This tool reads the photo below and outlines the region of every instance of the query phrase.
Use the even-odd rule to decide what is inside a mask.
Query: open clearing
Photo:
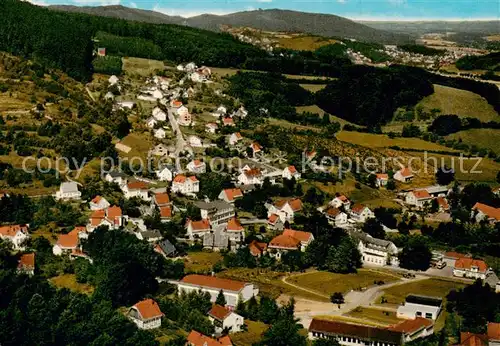
[[[300,114],[300,113],[305,112],[316,113],[322,116],[325,114],[324,110],[319,107],[316,105],[311,105],[309,106],[302,106],[296,107],[296,111]],[[331,121],[335,121],[341,124],[342,125],[348,124],[352,124],[352,123],[348,121],[333,115],[330,115],[330,119]]]
[[[26,101],[23,101],[18,98],[14,97],[10,97],[8,93],[4,93],[6,94],[0,95],[0,112],[5,112],[23,110],[27,110],[32,109],[33,105]]]
[[[320,90],[321,90],[326,87],[326,84],[299,84],[301,87],[305,89],[314,93]]]
[[[361,146],[372,148],[385,148],[393,146],[397,146],[403,149],[408,149],[442,151],[446,151],[450,152],[457,151],[435,143],[425,141],[417,138],[391,138],[387,135],[379,134],[365,133],[353,131],[340,131],[336,136],[338,140]]]
[[[239,346],[250,346],[260,341],[264,332],[268,329],[268,325],[264,324],[263,322],[259,322],[253,321],[246,319],[245,323],[247,326],[248,330],[244,332],[237,333],[231,334],[231,339],[234,345]]]
[[[404,302],[406,296],[410,294],[425,295],[427,296],[444,297],[453,289],[457,289],[465,287],[466,284],[455,281],[433,278],[428,279],[395,286],[389,288],[384,291],[383,297],[387,302],[389,304],[400,304]],[[378,303],[382,302],[380,299]]]
[[[123,69],[126,73],[131,74],[136,74],[144,76],[148,76],[156,70],[164,70],[164,64],[162,61],[147,59],[131,57],[127,57],[122,59],[123,65]]]
[[[445,138],[448,139],[461,139],[463,143],[470,145],[475,145],[480,148],[484,148],[492,150],[497,153],[500,153],[500,130],[496,129],[468,129],[470,130],[461,131],[450,135]]]
[[[211,271],[212,267],[218,262],[222,259],[222,255],[218,252],[198,251],[200,252],[189,252],[187,260],[185,260],[185,266],[186,272],[204,272]]]
[[[396,312],[392,311],[386,311],[378,309],[372,308],[358,307],[343,316],[346,316],[356,318],[364,320],[367,320],[371,322],[389,325],[397,324],[403,320],[397,318]]]
[[[89,294],[93,293],[94,289],[91,285],[78,283],[74,274],[64,274],[50,279],[49,280],[52,284],[59,288],[66,288],[72,291],[80,293]]]
[[[455,114],[464,117],[474,117],[479,119],[484,122],[496,120],[496,121],[500,120],[499,116],[491,105],[483,98],[477,94],[464,90],[438,85],[434,85],[435,93],[424,98],[418,105],[421,105],[425,111],[429,112],[433,109],[440,109],[442,114]]]
[[[130,158],[135,157],[140,157],[146,159],[148,151],[152,146],[152,142],[149,133],[144,133],[140,134],[140,133],[133,132],[128,135],[119,142],[126,147],[130,147],[132,149],[125,153],[121,150],[120,155],[125,156]]]
[[[386,283],[393,282],[399,280],[399,276],[385,272],[365,269],[361,269],[355,274],[339,274],[327,272],[315,272],[298,275],[293,276],[287,279],[288,282],[328,296],[335,292],[348,292],[354,289],[359,289],[374,285],[374,281],[383,281]]]
[[[339,42],[338,40],[323,38],[325,37],[299,35],[299,36],[286,37],[282,37],[278,38],[278,42],[281,47],[289,49],[298,50],[303,50],[312,51],[326,45],[333,44]]]

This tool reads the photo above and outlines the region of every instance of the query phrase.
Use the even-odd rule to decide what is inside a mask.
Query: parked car
[[[442,269],[446,267],[447,263],[446,265],[446,262],[442,261],[443,262],[438,262],[436,266],[438,269]]]

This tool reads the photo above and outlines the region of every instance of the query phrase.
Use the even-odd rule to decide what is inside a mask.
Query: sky
[[[65,4],[81,6],[120,5],[136,8],[154,10],[165,14],[189,17],[205,13],[221,15],[241,11],[249,10],[278,8],[310,12],[334,14],[356,20],[396,20],[400,21],[421,20],[500,20],[500,0],[308,0],[174,0],[27,0],[40,5]]]

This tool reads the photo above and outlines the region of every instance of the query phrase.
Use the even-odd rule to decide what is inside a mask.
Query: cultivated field
[[[495,120],[499,121],[499,117],[492,106],[482,97],[474,93],[467,91],[434,84],[435,93],[425,98],[417,105],[421,105],[425,111],[429,112],[433,109],[440,109],[442,114],[455,114],[464,117],[474,117],[479,119],[484,122]]]
[[[59,288],[66,288],[72,291],[80,293],[89,294],[93,293],[94,289],[91,285],[78,283],[74,274],[64,274],[50,279],[49,280],[52,284]]]
[[[144,159],[146,159],[148,151],[152,146],[151,136],[147,133],[132,132],[121,140],[120,143],[131,148],[131,150],[127,153],[120,151],[119,152],[120,155],[130,158],[135,157],[141,157]]]
[[[450,135],[445,138],[450,139],[454,139],[458,140],[461,139],[463,143],[470,145],[475,145],[480,148],[484,148],[492,150],[495,152],[500,154],[500,130],[496,129],[468,129],[470,130],[461,131]]]
[[[185,261],[185,266],[186,272],[204,272],[211,271],[212,267],[218,262],[222,259],[222,255],[218,252],[198,251],[200,252],[189,252],[186,260]]]

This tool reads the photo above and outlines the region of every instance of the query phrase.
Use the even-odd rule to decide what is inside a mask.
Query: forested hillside
[[[491,53],[486,55],[480,56],[466,56],[458,60],[456,63],[457,68],[464,70],[471,70],[478,69],[483,70],[500,71],[500,52]]]

